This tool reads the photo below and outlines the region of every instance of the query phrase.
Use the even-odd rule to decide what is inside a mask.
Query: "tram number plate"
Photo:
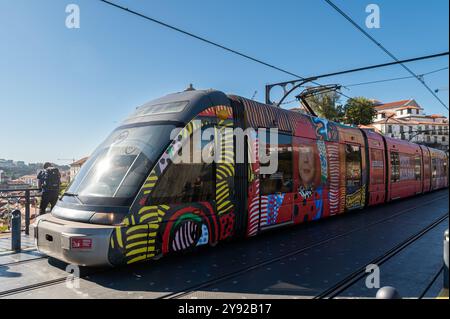
[[[71,238],[71,248],[74,249],[91,249],[92,247],[92,239],[86,238]]]

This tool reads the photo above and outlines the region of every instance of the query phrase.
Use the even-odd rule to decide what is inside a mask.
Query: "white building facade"
[[[37,175],[26,175],[17,179],[17,180],[22,182],[26,184],[31,186],[32,187],[37,187],[38,185]]]
[[[427,145],[449,152],[449,125],[448,120],[445,116],[436,114],[432,115],[427,115],[423,113],[423,109],[414,99],[385,103],[385,104],[375,101],[375,107],[377,114],[372,126],[383,134],[387,136]]]
[[[88,157],[85,157],[81,159],[76,161],[71,164],[70,165],[70,169],[68,178],[68,182],[70,182],[74,179],[76,175],[79,171],[80,170],[82,165],[87,161]]]

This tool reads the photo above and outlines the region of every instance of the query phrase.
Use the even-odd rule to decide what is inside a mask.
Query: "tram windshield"
[[[114,131],[94,152],[80,170],[64,195],[71,196],[77,196],[85,204],[110,205],[129,205],[134,198],[155,162],[169,142],[171,132],[176,126],[169,124],[153,125],[120,128]]]

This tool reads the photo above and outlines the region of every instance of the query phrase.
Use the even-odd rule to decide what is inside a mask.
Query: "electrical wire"
[[[100,0],[101,2],[145,19],[175,31],[196,39],[229,52],[265,66],[303,80],[307,79],[299,74],[294,73],[270,63],[266,62],[223,45],[187,31],[141,13],[107,0]],[[436,54],[409,59],[401,61],[395,58],[395,62],[386,63],[378,65],[374,65],[361,68],[341,71],[323,75],[322,77],[342,74],[377,68],[390,65],[400,64],[404,67],[403,63],[415,61],[437,57],[450,54],[448,52],[445,52]],[[336,93],[349,99],[352,98],[351,97],[337,90]],[[319,85],[323,85],[315,81],[310,82]]]
[[[159,20],[143,14],[120,5],[110,1],[104,0],[98,0],[104,3],[132,14],[170,29],[183,34],[201,41],[229,52],[265,66],[276,70],[303,80],[305,80],[304,77],[272,64],[253,57],[218,43],[197,35],[174,26]],[[335,91],[339,94],[349,99],[352,98],[351,97],[341,92]],[[313,81],[310,82],[319,85],[323,84]]]
[[[330,0],[323,0],[328,4],[336,11],[341,15],[356,28],[374,43],[383,51],[389,56],[393,59],[398,62],[398,58],[393,54],[385,47],[378,41],[357,24],[353,19],[337,6]],[[448,106],[444,103],[426,83],[416,74],[412,70],[402,63],[399,63],[402,67],[419,81],[447,110],[449,110]]]
[[[393,81],[402,80],[406,79],[415,78],[414,76],[408,76],[404,77],[400,77],[373,81],[357,83],[345,85],[342,86],[347,87],[351,87],[365,85],[371,84],[388,82]],[[420,77],[423,77],[427,75],[435,73],[448,69],[450,67],[445,67],[433,71],[417,75]]]

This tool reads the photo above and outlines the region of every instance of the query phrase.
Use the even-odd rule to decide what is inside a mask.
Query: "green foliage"
[[[373,106],[373,102],[366,98],[362,97],[356,97],[348,100],[344,107],[345,119],[346,124],[361,125],[367,125],[372,123],[374,118],[377,113]]]
[[[340,95],[334,91],[332,92],[326,92],[313,95],[306,98],[306,101],[318,116],[336,122],[344,122],[348,124],[359,125],[367,125],[372,123],[377,113],[373,106],[373,102],[364,97],[349,98],[344,106],[339,103]]]
[[[61,183],[60,186],[60,190],[59,195],[62,196],[66,190],[68,186],[68,183]]]
[[[333,91],[313,95],[306,98],[307,102],[317,115],[322,118],[325,118],[331,121],[340,122],[343,120],[344,114],[342,105],[339,104],[340,96],[337,92]]]

